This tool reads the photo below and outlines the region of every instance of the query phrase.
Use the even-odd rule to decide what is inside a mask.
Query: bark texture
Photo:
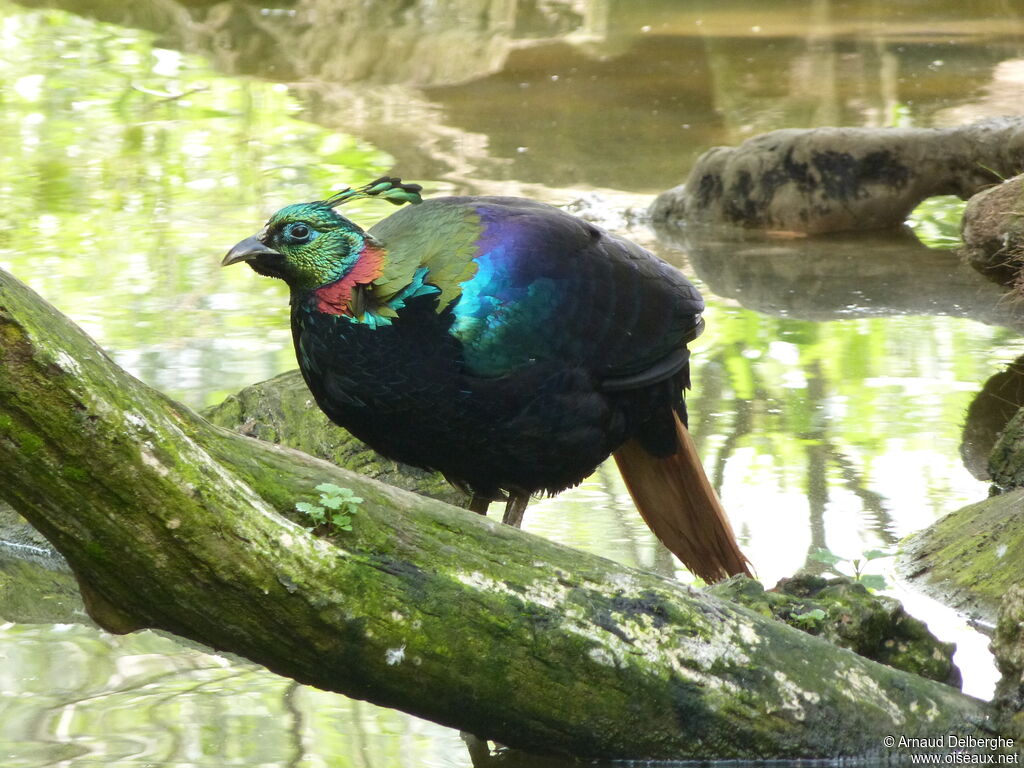
[[[220,429],[127,375],[75,327],[19,282],[0,271],[0,494],[66,556],[96,621],[113,632],[157,627],[244,656],[296,680],[396,708],[526,750],[615,758],[813,757],[883,753],[883,736],[991,735],[992,708],[949,687],[874,663],[764,617],[659,577],[566,548],[432,499],[407,493],[300,453]],[[314,486],[325,481],[351,488],[363,499],[351,530],[326,541],[286,517],[297,500],[315,500]]]
[[[662,193],[650,208],[654,221],[684,220],[688,222],[816,234],[821,233],[899,227],[922,200],[937,195],[956,195],[964,199],[1024,169],[1024,117],[1005,117],[944,129],[888,128],[820,128],[808,130],[786,129],[755,136],[737,147],[714,147],[699,158],[685,184]]]

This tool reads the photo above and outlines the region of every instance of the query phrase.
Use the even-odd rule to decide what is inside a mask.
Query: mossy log
[[[883,736],[933,737],[951,733],[980,737],[991,735],[991,706],[932,681],[885,667],[762,616],[668,580],[564,547],[440,502],[396,489],[303,454],[219,428],[124,373],[85,335],[18,281],[0,271],[0,494],[66,557],[82,588],[92,618],[114,632],[157,627],[248,658],[296,680],[396,708],[528,751],[621,758],[823,757],[884,753]],[[364,499],[351,531],[320,539],[285,516],[324,480],[351,488]]]
[[[461,506],[468,506],[469,496],[448,483],[440,474],[400,464],[382,457],[345,430],[331,423],[315,405],[298,371],[294,370],[245,388],[202,414],[214,424],[254,437],[294,448],[395,486]],[[0,619],[25,623],[60,623],[88,621],[77,585],[61,555],[4,502],[0,499]]]
[[[1019,488],[956,510],[904,540],[900,560],[901,569],[907,578],[916,582],[943,602],[987,624],[994,625],[1001,600],[1011,586],[1024,585],[1024,514],[1024,488]]]
[[[938,129],[902,128],[818,128],[809,130],[787,129],[759,135],[736,147],[716,147],[701,155],[684,184],[660,194],[649,211],[655,221],[684,220],[688,222],[818,234],[822,233],[900,227],[914,208],[928,196],[956,195],[966,200],[980,190],[1020,171],[1024,164],[1024,117],[994,118],[959,127]]]

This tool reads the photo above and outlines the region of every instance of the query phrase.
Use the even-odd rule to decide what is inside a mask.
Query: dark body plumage
[[[613,452],[642,515],[656,534],[696,572],[711,580],[747,568],[688,437],[683,390],[690,385],[687,343],[702,331],[703,300],[681,273],[635,245],[554,207],[515,197],[443,197],[405,207],[366,232],[332,209],[351,197],[383,197],[394,202],[419,202],[418,187],[383,178],[359,190],[347,190],[327,201],[288,206],[275,214],[261,234],[235,245],[223,263],[248,262],[258,273],[283,278],[291,288],[291,323],[300,370],[322,411],[386,457],[439,472],[474,494],[474,508],[482,512],[488,499],[525,499],[538,491],[554,493],[579,483]]]
[[[456,206],[470,208],[487,223],[479,250],[494,254],[495,243],[505,244],[498,257],[502,300],[521,312],[524,303],[545,304],[527,308],[530,316],[514,319],[517,345],[497,346],[475,338],[467,345],[450,333],[458,302],[440,309],[436,292],[410,299],[388,327],[372,327],[318,311],[300,298],[292,304],[292,325],[301,370],[316,400],[328,416],[389,458],[439,471],[478,494],[498,499],[500,489],[556,492],[577,484],[626,439],[637,435],[646,447],[662,456],[675,450],[671,408],[683,413],[682,388],[689,384],[685,345],[698,331],[703,303],[695,288],[678,272],[635,245],[550,206],[514,198],[433,198],[393,214],[402,226],[428,226],[435,208]]]

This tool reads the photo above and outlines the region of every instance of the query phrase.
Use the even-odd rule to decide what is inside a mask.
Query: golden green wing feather
[[[421,267],[427,270],[426,281],[440,290],[439,308],[443,308],[461,293],[461,284],[473,277],[478,267],[474,259],[483,227],[479,215],[470,207],[443,205],[440,200],[427,201],[421,204],[404,208],[371,228],[369,232],[385,249],[387,254],[382,275],[373,282],[378,315],[394,317],[398,312],[388,304],[406,289]]]

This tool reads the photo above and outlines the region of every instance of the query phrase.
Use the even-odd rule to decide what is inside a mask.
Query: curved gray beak
[[[251,236],[238,243],[230,249],[222,261],[221,266],[226,266],[243,261],[251,261],[261,256],[281,256],[281,254],[265,245],[257,236]]]

